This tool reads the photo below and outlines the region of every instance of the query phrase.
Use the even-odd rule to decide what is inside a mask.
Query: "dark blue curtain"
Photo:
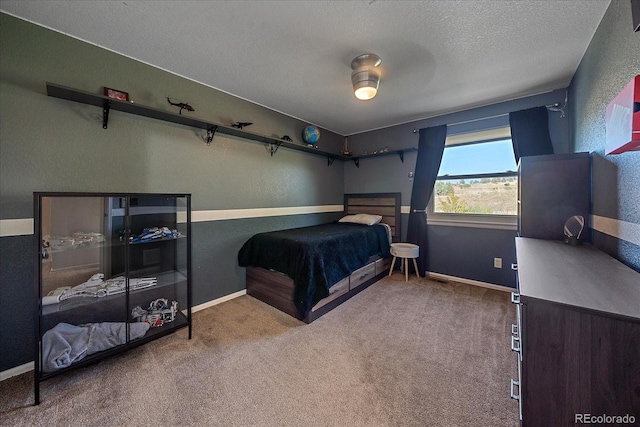
[[[516,163],[519,162],[520,157],[539,155],[553,154],[554,152],[550,137],[548,125],[548,112],[546,107],[543,106],[509,113],[509,118],[511,130],[511,136]]]
[[[426,208],[432,193],[442,158],[447,131],[447,125],[420,129],[419,134],[418,152],[414,175],[407,235],[407,241],[420,246],[420,255],[417,261],[421,277],[428,269],[428,250],[426,212]]]

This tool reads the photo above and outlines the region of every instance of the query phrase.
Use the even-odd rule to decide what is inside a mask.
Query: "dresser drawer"
[[[350,277],[349,282],[350,280],[349,288],[354,289],[366,282],[368,280],[376,276],[376,267],[375,263],[371,263],[353,272]]]

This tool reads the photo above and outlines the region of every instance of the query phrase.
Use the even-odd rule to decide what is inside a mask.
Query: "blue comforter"
[[[311,309],[319,300],[328,296],[330,287],[359,268],[365,265],[371,256],[376,255],[383,257],[389,257],[389,243],[386,228],[380,224],[371,226],[349,223],[336,222],[328,224],[256,234],[243,245],[238,254],[238,264],[243,267],[251,266],[274,270],[285,274],[295,282],[294,303],[303,319]]]

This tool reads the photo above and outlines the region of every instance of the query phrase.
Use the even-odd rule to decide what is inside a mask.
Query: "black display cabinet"
[[[186,327],[191,339],[191,194],[107,193],[66,193],[36,192],[34,198],[35,314],[34,396],[36,406],[40,400],[40,382],[79,366],[84,366]]]

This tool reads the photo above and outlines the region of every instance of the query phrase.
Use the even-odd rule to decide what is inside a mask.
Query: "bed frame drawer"
[[[354,289],[369,280],[376,276],[376,271],[375,262],[367,265],[353,272],[349,278],[349,288]]]
[[[388,273],[391,263],[392,258],[383,258],[385,259],[380,259],[375,262],[375,275],[379,275],[383,273]]]
[[[294,286],[292,280],[284,274],[257,267],[246,267],[246,284],[247,294],[256,298],[292,316],[299,318],[298,310],[293,302]]]
[[[329,288],[330,294],[328,297],[322,299],[312,308],[312,312],[317,310],[322,307],[328,303],[345,294],[349,291],[349,277],[346,277]]]

